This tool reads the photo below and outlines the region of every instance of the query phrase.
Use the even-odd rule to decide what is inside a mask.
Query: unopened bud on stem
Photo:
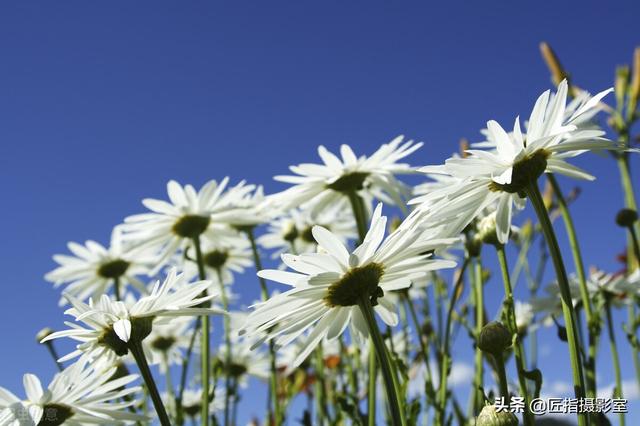
[[[54,332],[51,328],[45,327],[37,333],[36,337],[36,341],[39,343],[41,343],[43,339],[44,339],[48,336]]]
[[[557,85],[565,79],[569,80],[568,79],[569,76],[562,66],[557,56],[551,47],[545,41],[540,44],[540,49],[543,59],[547,65],[551,74],[552,80],[555,85]]]
[[[615,219],[618,226],[627,228],[633,226],[638,219],[638,214],[635,210],[627,208],[622,208],[617,214]]]
[[[625,97],[629,83],[630,71],[628,66],[625,65],[617,67],[616,72],[616,76],[614,85],[614,89],[617,105],[620,110],[624,104]]]
[[[494,405],[486,405],[481,411],[476,420],[476,426],[518,426],[518,420],[514,413],[505,410],[497,411]]]
[[[640,47],[636,47],[634,52],[633,67],[633,72],[629,89],[629,101],[628,108],[627,112],[630,119],[633,118],[633,115],[637,106],[638,100],[640,97]]]
[[[478,347],[483,351],[496,356],[502,356],[502,354],[507,348],[511,346],[512,340],[512,334],[502,323],[493,321],[487,324],[481,330],[478,341]]]

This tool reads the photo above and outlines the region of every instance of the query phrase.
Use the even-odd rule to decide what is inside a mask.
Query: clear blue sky
[[[35,344],[34,335],[43,326],[60,327],[63,317],[57,306],[58,294],[41,277],[54,266],[50,255],[64,251],[67,240],[107,239],[111,228],[129,214],[142,211],[142,197],[164,197],[165,183],[171,178],[200,185],[210,178],[230,177],[264,184],[269,192],[283,188],[270,179],[291,164],[316,160],[316,146],[322,143],[333,149],[346,142],[364,154],[401,133],[426,143],[410,160],[416,165],[442,162],[463,136],[474,140],[488,118],[510,124],[516,114],[527,115],[537,95],[549,86],[549,75],[538,54],[538,43],[545,39],[553,45],[578,84],[595,92],[611,86],[615,65],[629,62],[633,48],[640,43],[638,2],[545,2],[444,2],[428,5],[424,2],[267,2],[141,1],[131,2],[4,2],[0,9],[0,182],[3,201],[0,211],[2,284],[0,315],[2,330],[0,384],[19,391],[22,373],[29,371],[48,377],[53,371],[48,355]],[[596,183],[583,185],[584,191],[574,209],[587,263],[613,268],[613,257],[624,245],[624,237],[611,223],[622,199],[614,163],[607,158],[592,157],[579,162],[598,176]],[[549,364],[550,373],[565,375],[567,366]],[[612,381],[605,365],[603,382]],[[627,375],[633,377],[627,357]],[[638,175],[637,160],[631,166]]]

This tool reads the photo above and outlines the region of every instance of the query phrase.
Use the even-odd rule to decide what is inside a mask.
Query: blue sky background
[[[550,86],[548,73],[538,54],[538,43],[545,39],[555,47],[577,84],[595,92],[611,86],[615,65],[629,62],[634,47],[640,43],[637,21],[639,2],[535,2],[449,2],[433,6],[422,2],[240,2],[168,1],[102,2],[69,1],[65,2],[4,2],[0,11],[0,167],[2,240],[0,244],[2,346],[0,384],[20,393],[23,372],[35,372],[47,380],[54,371],[47,353],[36,344],[33,336],[42,326],[62,327],[63,314],[57,306],[58,294],[41,277],[54,266],[50,255],[64,251],[67,240],[108,239],[111,227],[128,215],[142,211],[142,197],[164,197],[167,179],[200,185],[210,178],[229,177],[264,184],[269,193],[284,188],[270,179],[295,163],[317,160],[316,146],[323,143],[332,150],[347,142],[359,153],[368,153],[400,133],[426,143],[410,160],[415,165],[439,163],[456,149],[459,137],[476,139],[488,118],[510,125],[516,113],[527,117],[537,95]],[[584,192],[573,208],[587,264],[616,269],[615,255],[623,249],[624,236],[612,221],[622,202],[616,167],[610,159],[593,156],[578,161],[599,177],[596,182],[582,185]],[[568,380],[568,359],[551,332],[543,335],[541,345],[555,348],[547,360],[540,359],[546,378]],[[606,340],[602,339],[602,383],[612,382]],[[625,377],[634,377],[627,349],[622,351]],[[500,286],[496,282],[488,297],[498,299]],[[255,285],[249,274],[239,284]],[[631,171],[639,174],[636,158]]]

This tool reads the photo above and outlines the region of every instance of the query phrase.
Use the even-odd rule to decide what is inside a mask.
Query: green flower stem
[[[358,395],[358,383],[356,373],[353,368],[351,356],[348,352],[343,340],[343,336],[339,336],[339,340],[341,359],[341,363],[345,359],[344,365],[346,366],[348,383],[351,388],[353,395]]]
[[[275,424],[278,425],[281,423],[281,409],[277,392],[278,374],[276,366],[276,353],[274,341],[270,339],[269,344],[270,365],[271,373],[269,383],[270,387],[271,403],[273,407],[273,416]],[[257,271],[263,270],[261,260],[253,231],[253,227],[249,227],[246,232],[251,245],[254,263],[256,270]],[[267,286],[265,280],[261,277],[258,276],[259,283],[261,288],[261,296],[263,301],[266,301],[269,297]],[[269,408],[268,418],[272,417],[271,412],[271,408]]]
[[[169,402],[170,401],[175,401],[175,397],[174,393],[175,393],[172,380],[170,366],[167,352],[163,350],[162,355],[162,361],[164,365],[165,371],[165,386]]]
[[[358,305],[366,322],[373,344],[382,375],[386,390],[391,419],[391,423],[395,426],[406,426],[406,422],[403,404],[400,398],[398,379],[395,373],[385,344],[375,319],[372,305],[368,295],[365,295],[359,298]],[[370,416],[372,414],[370,409]]]
[[[614,392],[614,398],[623,398],[622,381],[619,356],[616,342],[613,319],[611,309],[611,304],[608,297],[605,302],[605,306],[609,339],[610,349],[614,370],[616,386]],[[625,417],[624,412],[619,412],[619,426],[625,426]]]
[[[375,343],[370,338],[369,347],[369,360],[368,407],[368,422],[369,426],[375,426],[376,408],[376,380],[377,374],[376,357],[373,353]],[[367,232],[367,219],[363,201],[356,191],[348,191],[346,194],[350,202],[357,227],[359,237],[358,241],[359,245],[363,242]]]
[[[225,315],[223,320],[225,347],[225,357],[224,361],[225,369],[225,393],[224,416],[224,426],[230,426],[230,408],[231,378],[230,374],[231,364],[231,338],[230,319],[228,315]],[[222,303],[224,311],[228,311],[229,305],[227,294],[227,291],[224,285],[222,271],[217,267],[216,272],[220,289]]]
[[[531,232],[533,233],[520,244],[519,251],[516,263],[514,268],[511,274],[511,282],[517,285],[520,275],[524,269],[526,277],[527,270],[529,270],[528,266],[528,256],[534,236],[533,231]]]
[[[359,243],[363,242],[367,232],[367,222],[366,213],[364,208],[364,204],[362,198],[354,191],[349,191],[347,193],[353,212],[357,227],[359,239]]]
[[[615,156],[617,163],[624,195],[625,207],[632,209],[637,211],[637,205],[629,167],[629,158],[628,153],[620,153]],[[632,345],[632,354],[635,372],[638,385],[640,386],[640,351],[636,345]],[[635,304],[629,304],[627,309],[628,311],[628,322],[632,327],[637,321]],[[632,242],[629,236],[628,243],[628,256],[627,263],[629,272],[633,270],[634,263],[631,254],[632,254],[631,247]],[[635,227],[636,235],[640,234],[640,223],[636,222]],[[621,142],[628,143],[628,135],[621,135]],[[635,337],[635,329],[632,330]]]
[[[634,255],[636,260],[636,264],[640,265],[640,242],[639,244],[638,236],[634,227],[635,226],[629,226],[628,229],[631,241]]]
[[[53,341],[50,340],[43,343],[47,348],[48,351],[52,357],[54,362],[55,363],[57,368],[60,372],[64,370],[64,366],[62,364],[59,360],[60,357],[59,357],[57,352],[54,346]]]
[[[540,193],[536,182],[531,182],[525,189],[527,195],[530,199],[535,210],[548,246],[549,250],[554,266],[561,294],[562,307],[567,334],[574,387],[576,398],[584,398],[585,394],[585,386],[581,360],[580,359],[580,344],[576,324],[576,316],[572,301],[568,279],[557,240],[545,206]],[[588,419],[586,413],[578,413],[578,424],[581,426],[588,424]]]
[[[187,350],[182,360],[182,367],[179,388],[175,401],[176,409],[176,422],[179,426],[184,424],[184,412],[182,404],[187,378],[188,369],[191,359],[196,337],[200,331],[201,323],[201,318],[198,317],[191,336]]]
[[[117,278],[114,278],[114,294],[117,302],[121,300],[120,287],[120,281],[119,277],[115,277]]]
[[[558,183],[553,174],[549,173],[546,175],[550,183],[557,201],[564,222],[573,256],[577,275],[579,280],[581,297],[588,323],[592,325],[593,317],[592,307],[587,288],[585,270],[579,245],[573,221],[566,202]]]
[[[138,366],[147,388],[160,422],[162,426],[170,426],[171,424],[167,413],[149,367],[140,341],[130,341],[128,346]]]
[[[502,354],[492,354],[495,361],[496,373],[498,377],[498,383],[500,391],[500,395],[504,398],[505,402],[508,404],[510,400],[510,395],[508,389],[508,383],[506,373],[504,358]]]
[[[262,265],[257,246],[254,233],[253,232],[253,228],[246,229],[246,233],[251,245],[254,263],[257,271],[262,270]],[[269,298],[267,286],[265,280],[259,276],[259,282],[261,289],[261,296],[263,301],[265,301]]]
[[[589,347],[588,350],[588,358],[585,363],[586,389],[586,393],[587,397],[596,398],[596,355],[597,351],[599,319],[597,313],[593,309],[587,287],[586,276],[580,248],[572,218],[562,192],[554,175],[550,173],[546,175],[551,185],[564,221],[572,252],[579,283],[582,305],[584,309],[587,322],[588,338]]]
[[[529,283],[529,289],[530,297],[534,298],[537,293],[539,285],[543,280],[544,275],[548,259],[548,252],[544,243],[544,241],[541,241],[540,250],[540,258],[535,273],[535,277],[528,273]],[[529,352],[530,366],[532,369],[537,368],[538,362],[537,328],[529,331]],[[597,348],[597,344],[594,347],[595,350]]]
[[[210,377],[210,320],[209,316],[205,315],[201,317],[202,326],[201,335],[201,371],[202,389],[201,416],[202,426],[209,426],[209,399]],[[196,236],[193,240],[196,253],[196,259],[200,280],[206,279],[203,256],[201,248],[199,236]]]
[[[374,344],[372,339],[369,339],[368,368],[368,374],[369,378],[368,383],[368,422],[368,426],[376,426],[376,407],[377,398],[376,393],[377,375],[376,354]]]
[[[407,309],[405,304],[400,303],[399,309],[400,313],[400,319],[402,330],[402,337],[404,346],[402,355],[405,359],[409,359],[410,355],[410,327],[408,321],[408,317]],[[416,332],[419,333],[419,331]]]
[[[464,280],[463,278],[467,267],[469,263],[469,258],[465,257],[455,284],[454,289],[449,301],[446,324],[444,331],[444,339],[440,351],[440,357],[441,361],[440,368],[440,380],[438,392],[439,396],[439,406],[437,410],[437,424],[441,426],[445,425],[445,417],[447,402],[447,382],[451,361],[451,357],[449,352],[451,328],[452,324],[452,317],[455,305]]]
[[[444,288],[444,284],[436,280],[436,285],[434,289],[434,297],[436,312],[437,325],[437,329],[438,345],[440,345],[444,335],[444,327],[443,300],[446,296],[441,289]],[[440,364],[442,358],[438,357]],[[436,351],[438,348],[436,345]]]
[[[238,391],[238,382],[237,378],[234,378],[232,382],[233,396],[232,409],[232,413],[231,424],[236,426],[237,422],[237,411],[239,399],[237,395]]]
[[[625,207],[638,211],[638,209],[631,177],[629,166],[629,153],[624,152],[617,155],[617,163],[619,170],[622,185],[624,193],[625,203]],[[640,233],[640,223],[637,221],[634,227],[637,235]]]
[[[534,424],[533,416],[530,410],[530,397],[527,386],[525,374],[525,369],[524,348],[518,332],[514,306],[514,301],[507,260],[504,246],[497,246],[496,249],[501,269],[505,293],[506,303],[506,315],[508,322],[508,327],[512,334],[516,336],[514,345],[515,359],[521,396],[525,401],[523,415],[524,425],[529,426]]]
[[[475,300],[475,335],[477,340],[484,325],[484,293],[483,288],[482,265],[480,257],[476,257],[474,262],[473,281]],[[476,344],[474,360],[475,372],[473,384],[473,406],[473,416],[478,415],[484,404],[484,396],[481,389],[483,386],[483,353]]]
[[[425,387],[430,391],[425,392],[427,401],[427,403],[432,403],[435,401],[430,401],[429,395],[434,395],[435,393],[431,372],[428,342],[425,342],[422,335],[422,329],[412,302],[409,298],[408,294],[405,290],[402,294],[411,317],[419,342],[422,357],[424,361],[426,369],[425,372]]]

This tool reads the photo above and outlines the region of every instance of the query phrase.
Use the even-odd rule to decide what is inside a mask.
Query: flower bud
[[[635,210],[627,208],[622,208],[617,214],[615,219],[617,224],[621,227],[631,227],[638,219],[638,214]]]
[[[550,46],[550,45],[543,41],[540,45],[540,49],[543,59],[548,67],[551,74],[553,83],[557,85],[565,79],[568,79],[568,75],[562,66],[557,56]]]
[[[635,111],[638,101],[640,97],[640,47],[636,47],[634,52],[633,69],[633,73],[629,89],[629,103],[628,107],[629,111],[629,115],[632,115]]]
[[[459,147],[460,155],[463,159],[464,158],[468,157],[469,154],[467,152],[470,146],[469,142],[466,138],[462,138],[459,142]]]
[[[542,194],[543,202],[547,210],[551,210],[553,206],[553,189],[549,182],[547,180],[544,190]]]
[[[485,405],[476,419],[476,426],[518,426],[518,420],[514,413],[507,411],[497,411],[494,405]]]
[[[433,326],[431,322],[429,321],[430,322],[425,322],[421,327],[421,331],[424,336],[431,337],[434,332]]]
[[[496,231],[496,212],[493,213],[485,217],[480,220],[477,226],[478,232],[478,237],[482,242],[486,244],[490,244],[496,246],[503,246],[498,239]]]
[[[478,347],[483,351],[497,356],[502,354],[507,348],[511,346],[512,340],[512,334],[502,323],[493,321],[487,324],[481,330],[478,341]]]
[[[36,340],[38,343],[42,342],[42,340],[54,332],[51,328],[45,327],[36,334]]]
[[[628,66],[625,65],[617,67],[616,72],[616,76],[614,86],[614,91],[616,99],[617,105],[622,106],[624,103],[626,93],[629,83],[630,71]]]

